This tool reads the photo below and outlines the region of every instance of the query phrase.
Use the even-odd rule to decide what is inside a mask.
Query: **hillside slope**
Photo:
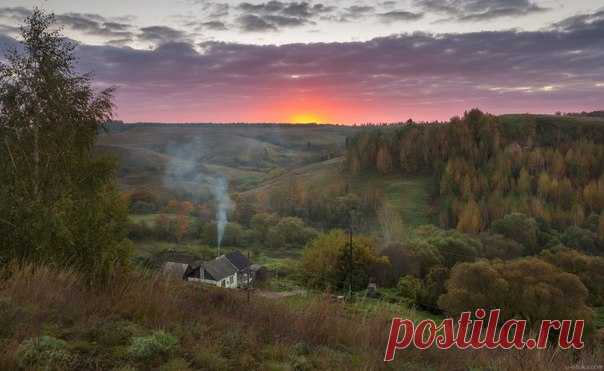
[[[189,187],[203,186],[203,178],[199,175],[226,177],[234,189],[239,190],[249,189],[281,172],[334,157],[342,153],[346,137],[359,130],[353,127],[312,125],[168,125],[133,124],[123,125],[101,136],[97,145],[98,153],[117,155],[120,162],[119,177],[121,185],[126,189],[142,187],[162,188],[166,186],[166,174],[176,171],[180,174],[175,183]]]

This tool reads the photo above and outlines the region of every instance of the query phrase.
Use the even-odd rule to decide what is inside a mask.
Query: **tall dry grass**
[[[199,325],[207,330],[203,338],[203,345],[211,350],[218,344],[254,354],[260,352],[266,344],[290,346],[303,343],[315,349],[329,348],[348,355],[349,364],[326,365],[326,369],[405,369],[466,370],[471,369],[516,370],[556,370],[579,364],[590,365],[602,364],[602,353],[591,349],[579,353],[563,352],[553,349],[542,351],[442,351],[433,349],[425,351],[410,350],[400,351],[394,364],[385,366],[382,362],[390,319],[387,313],[375,313],[370,316],[346,314],[343,304],[332,302],[326,298],[314,298],[294,309],[280,301],[252,296],[248,303],[245,294],[236,291],[213,288],[182,282],[170,281],[159,275],[141,271],[115,272],[107,284],[101,287],[89,287],[79,273],[47,266],[11,265],[1,272],[0,298],[8,298],[17,306],[25,308],[27,315],[14,318],[15,329],[11,339],[1,343],[0,370],[15,364],[11,354],[23,340],[40,335],[48,322],[67,327],[79,326],[85,328],[105,319],[116,318],[126,319],[152,329],[164,329],[179,334],[184,349],[199,347],[199,339],[194,334]],[[225,334],[234,333],[232,343],[225,345]]]

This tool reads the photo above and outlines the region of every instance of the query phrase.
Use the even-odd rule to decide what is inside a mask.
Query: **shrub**
[[[589,230],[580,228],[576,226],[572,226],[567,228],[561,237],[561,239],[564,245],[580,250],[587,253],[597,253],[596,243],[597,235]]]
[[[0,300],[0,339],[5,338],[10,338],[21,323],[26,323],[30,316],[28,312],[21,308],[9,298],[2,297]]]
[[[50,336],[40,336],[42,337],[28,339],[22,342],[17,351],[16,357],[19,367],[28,369],[45,370],[60,370],[65,369],[70,362],[72,357],[67,348],[67,342]]]
[[[194,366],[198,369],[206,371],[225,371],[229,369],[227,360],[221,355],[219,349],[215,347],[209,348],[204,346],[200,346],[193,355],[194,362]]]
[[[401,277],[398,283],[398,289],[400,294],[404,301],[410,304],[416,303],[421,293],[422,288],[422,284],[420,280],[412,276],[407,275]]]
[[[128,365],[124,366],[122,366],[118,368],[116,368],[112,371],[137,371],[137,369],[135,367]]]
[[[109,347],[124,345],[128,345],[129,342],[132,336],[140,334],[144,331],[140,327],[134,323],[128,321],[111,319],[109,320],[101,321],[97,323],[90,333],[90,338],[95,341],[104,346]]]
[[[168,356],[175,348],[178,344],[178,339],[174,336],[163,331],[154,331],[151,335],[147,336],[134,337],[128,351],[131,358],[138,360],[151,360],[160,357]]]
[[[159,371],[188,371],[192,370],[189,362],[181,358],[177,358],[169,361],[163,365],[159,368]]]
[[[537,236],[538,232],[538,225],[534,219],[520,213],[511,213],[496,221],[492,224],[491,228],[494,233],[502,235],[519,243],[525,247],[529,252],[534,253],[538,252]]]

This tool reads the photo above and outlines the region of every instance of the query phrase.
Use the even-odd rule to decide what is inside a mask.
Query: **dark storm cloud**
[[[423,13],[415,13],[406,11],[402,11],[391,11],[383,13],[378,14],[378,16],[381,20],[385,22],[408,21],[414,21],[419,19],[423,17]]]
[[[531,104],[535,107],[545,102],[552,105],[596,105],[604,100],[604,65],[601,60],[604,53],[604,22],[601,12],[567,19],[548,30],[533,32],[504,31],[433,35],[420,33],[396,35],[360,42],[272,45],[249,45],[221,42],[207,42],[194,46],[186,42],[167,42],[152,50],[139,50],[126,47],[81,45],[77,50],[82,71],[94,71],[97,81],[107,85],[118,85],[119,105],[125,108],[143,101],[179,105],[190,103],[191,107],[198,107],[206,102],[217,104],[236,104],[280,96],[291,89],[301,89],[307,94],[319,94],[327,89],[341,98],[359,99],[369,96],[393,106],[397,102],[419,106],[433,105],[437,102],[457,102],[460,110],[490,102],[499,106],[514,102],[520,105]]]
[[[599,11],[591,14],[586,14],[574,16],[566,19],[558,23],[554,24],[554,28],[564,31],[570,32],[583,31],[587,31],[592,30],[597,31],[603,29],[604,19],[604,9]]]
[[[236,9],[242,13],[237,20],[242,30],[246,32],[271,31],[286,27],[295,27],[314,23],[313,19],[322,14],[332,12],[336,8],[319,3],[313,4],[306,2],[284,2],[272,0],[268,2],[256,4],[245,2],[239,4]]]
[[[258,16],[251,14],[243,15],[238,18],[237,21],[242,31],[247,32],[254,32],[277,31],[277,26]]]
[[[22,21],[22,20],[30,15],[31,15],[31,10],[28,9],[24,7],[3,7],[1,8],[0,9],[0,18],[6,18],[13,19],[18,21]]]
[[[202,28],[205,28],[216,31],[224,31],[228,29],[225,23],[220,21],[207,21],[209,22],[204,22],[201,24]]]
[[[181,41],[186,39],[187,35],[185,32],[178,30],[165,26],[151,26],[149,27],[145,27],[140,29],[140,33],[138,35],[138,39],[144,41],[152,42],[158,44],[164,44],[164,43]]]
[[[147,51],[124,48],[81,46],[84,60],[95,61],[87,67],[102,70],[100,76],[112,81],[129,81],[134,84],[157,80],[192,83],[191,76],[196,76],[201,81],[230,81],[233,75],[242,76],[242,81],[255,83],[293,74],[325,77],[334,80],[369,84],[388,76],[387,83],[402,81],[406,76],[427,77],[443,77],[442,84],[450,86],[454,82],[446,77],[456,76],[473,85],[500,86],[514,84],[532,84],[570,83],[589,78],[604,78],[604,66],[601,62],[604,45],[594,34],[604,35],[604,22],[589,23],[590,18],[574,21],[571,28],[538,32],[523,32],[507,31],[436,35],[415,33],[374,39],[366,42],[305,44],[295,44],[279,46],[262,46],[215,42],[202,43],[203,53],[196,52],[186,43],[170,43],[152,51]],[[167,45],[179,48],[166,55]],[[146,71],[154,71],[151,75],[138,79]]]
[[[67,13],[66,14],[56,15],[56,20],[61,24],[73,30],[81,32],[90,35],[112,38],[130,38],[134,35],[131,31],[132,26],[128,24],[110,21],[100,16],[93,14]]]
[[[11,50],[16,48],[19,44],[16,40],[8,36],[1,34],[0,35],[0,59],[2,58],[7,51]]]
[[[520,16],[547,11],[549,9],[538,6],[533,0],[415,0],[416,5],[428,12],[444,13],[454,19],[462,21],[485,21],[501,17]]]
[[[343,22],[349,22],[360,18],[369,15],[373,15],[376,11],[375,7],[366,5],[354,5],[343,9],[342,13],[339,17],[338,21]]]
[[[89,35],[102,37],[110,39],[114,39],[131,40],[133,36],[132,30],[132,26],[128,24],[107,19],[97,14],[83,13],[66,13],[55,15],[57,22],[68,29],[80,32]],[[0,18],[9,19],[21,23],[24,19],[32,14],[32,10],[22,7],[13,7],[11,8],[0,8]],[[12,25],[3,25],[6,28]]]

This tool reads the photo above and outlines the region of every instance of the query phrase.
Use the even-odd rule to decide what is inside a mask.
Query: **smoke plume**
[[[222,177],[213,179],[211,189],[216,205],[217,240],[217,244],[219,248],[222,244],[225,228],[228,222],[228,211],[231,207],[231,201],[228,192],[228,184],[226,178]]]
[[[167,162],[163,182],[166,187],[198,202],[213,200],[216,206],[217,246],[221,246],[223,241],[225,229],[228,222],[228,213],[232,206],[231,200],[228,193],[228,179],[221,174],[213,174],[209,172],[204,164],[204,156],[209,155],[202,139],[198,137],[186,144],[178,143],[170,145],[166,148],[166,154],[171,158]]]

